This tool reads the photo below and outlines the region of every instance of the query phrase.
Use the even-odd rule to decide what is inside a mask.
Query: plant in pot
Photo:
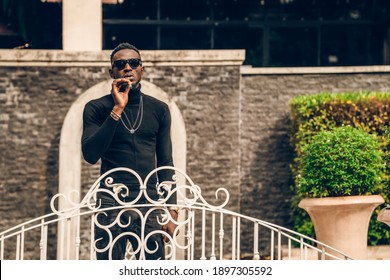
[[[367,259],[367,237],[370,218],[375,208],[385,201],[379,194],[382,186],[382,178],[385,166],[379,142],[372,136],[361,130],[348,126],[343,126],[327,131],[323,131],[316,134],[310,143],[305,146],[300,161],[302,174],[298,174],[297,183],[297,192],[302,199],[298,206],[307,211],[313,223],[317,240],[329,245],[355,259]]]

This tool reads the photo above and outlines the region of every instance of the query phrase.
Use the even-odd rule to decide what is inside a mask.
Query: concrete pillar
[[[63,9],[62,7],[63,19],[63,50],[68,51],[98,51],[102,50],[102,0],[62,0]]]

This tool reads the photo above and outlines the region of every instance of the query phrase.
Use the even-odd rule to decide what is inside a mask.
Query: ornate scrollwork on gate
[[[194,183],[188,175],[175,167],[160,167],[149,173],[144,180],[133,170],[126,168],[115,168],[103,174],[95,182],[80,203],[70,199],[74,194],[67,196],[60,194],[55,195],[51,202],[51,209],[60,217],[73,215],[85,208],[93,214],[92,219],[94,227],[92,234],[93,242],[92,250],[96,253],[97,259],[114,259],[133,258],[142,259],[175,258],[177,250],[186,250],[190,248],[193,242],[194,238],[191,226],[194,221],[194,214],[192,210],[195,207],[205,207],[211,209],[220,210],[228,204],[229,194],[225,188],[218,188],[215,194],[218,201],[223,193],[223,201],[217,205],[211,205],[203,198],[200,187]],[[171,170],[174,174],[171,181],[160,182],[155,185],[154,196],[150,196],[150,181],[156,173],[164,170]],[[134,190],[134,183],[131,188],[120,182],[115,182],[112,175],[116,172],[128,172],[138,180],[138,186]],[[179,220],[175,222],[167,208],[177,205],[167,204],[169,198],[180,193],[184,198],[178,201],[178,205],[181,210]],[[172,237],[162,228],[170,222],[177,226]],[[73,207],[66,209],[59,209],[55,207],[56,201],[62,199]],[[161,242],[162,238],[167,242]]]

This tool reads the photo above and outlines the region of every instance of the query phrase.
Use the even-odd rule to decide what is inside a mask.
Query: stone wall
[[[241,66],[244,56],[242,51],[150,51],[142,53],[146,68],[144,79],[155,84],[163,90],[176,102],[185,122],[187,138],[187,172],[196,184],[202,187],[202,194],[212,202],[217,188],[226,187],[231,195],[228,209],[271,222],[290,227],[291,175],[289,169],[292,157],[288,136],[288,101],[298,94],[312,94],[322,91],[373,90],[390,91],[389,69],[385,67],[338,68],[327,74],[328,69],[319,68],[295,70],[291,69],[253,69]],[[63,121],[72,103],[89,88],[108,79],[108,53],[69,53],[58,51],[0,51],[0,231],[50,212],[49,200],[58,192],[59,146]],[[86,192],[98,175],[98,167],[82,162],[82,193]],[[251,236],[243,239],[241,249],[243,254],[251,252],[253,229],[243,224],[241,236]],[[36,241],[26,243],[27,259],[37,255],[39,249]],[[51,247],[48,257],[55,258],[55,246]],[[56,234],[54,229],[50,234],[54,240]],[[262,249],[268,249],[264,240]],[[13,255],[13,248],[7,255]]]
[[[34,67],[0,67],[1,86],[0,91],[0,149],[1,153],[0,190],[0,229],[4,230],[12,226],[51,212],[49,203],[52,196],[58,192],[58,164],[59,144],[62,125],[65,116],[74,100],[87,89],[106,77],[106,69],[100,68]],[[26,242],[26,248],[30,252],[38,246]]]
[[[241,99],[242,103],[240,123],[241,172],[240,189],[240,213],[292,228],[290,212],[292,194],[291,190],[292,178],[289,167],[292,162],[292,150],[289,143],[288,132],[289,110],[288,104],[290,99],[298,95],[307,95],[322,92],[338,92],[367,90],[380,91],[390,91],[390,75],[388,67],[341,67],[336,69],[320,68],[302,69],[298,68],[280,69],[247,69],[243,67],[241,73]],[[243,236],[252,234],[253,229],[244,227]],[[245,244],[243,251],[250,251],[252,244]],[[266,241],[268,235],[261,240]],[[262,242],[262,245],[267,245],[267,242]],[[264,248],[266,253],[269,248]]]
[[[108,79],[109,53],[102,54],[57,52],[5,51],[0,53],[0,84],[0,135],[1,164],[0,191],[0,231],[4,230],[12,226],[51,212],[49,203],[52,196],[58,192],[59,168],[59,145],[63,121],[72,103],[89,88]],[[239,139],[239,96],[240,66],[244,58],[243,51],[230,52],[224,56],[215,52],[190,52],[143,52],[146,70],[144,79],[155,84],[167,93],[176,103],[185,121],[187,140],[187,172],[196,184],[202,187],[202,194],[207,199],[213,200],[217,187],[227,187],[232,197],[227,207],[239,212],[239,170],[240,160]],[[81,191],[83,195],[98,177],[98,165],[92,166],[82,161]],[[26,246],[30,253],[24,257],[29,258],[39,250],[35,238],[34,243],[27,241]],[[49,251],[49,258],[55,258],[55,245]]]

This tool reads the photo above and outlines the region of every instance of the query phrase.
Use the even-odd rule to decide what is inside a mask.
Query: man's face
[[[137,86],[140,81],[142,77],[143,71],[144,70],[142,65],[141,64],[137,67],[134,70],[127,62],[124,67],[124,68],[120,70],[114,63],[115,61],[119,60],[140,59],[140,58],[139,54],[135,51],[130,49],[124,49],[115,53],[112,59],[112,67],[109,72],[110,72],[110,74],[111,78],[115,79],[120,78],[125,78],[130,80],[133,86],[133,88]]]

